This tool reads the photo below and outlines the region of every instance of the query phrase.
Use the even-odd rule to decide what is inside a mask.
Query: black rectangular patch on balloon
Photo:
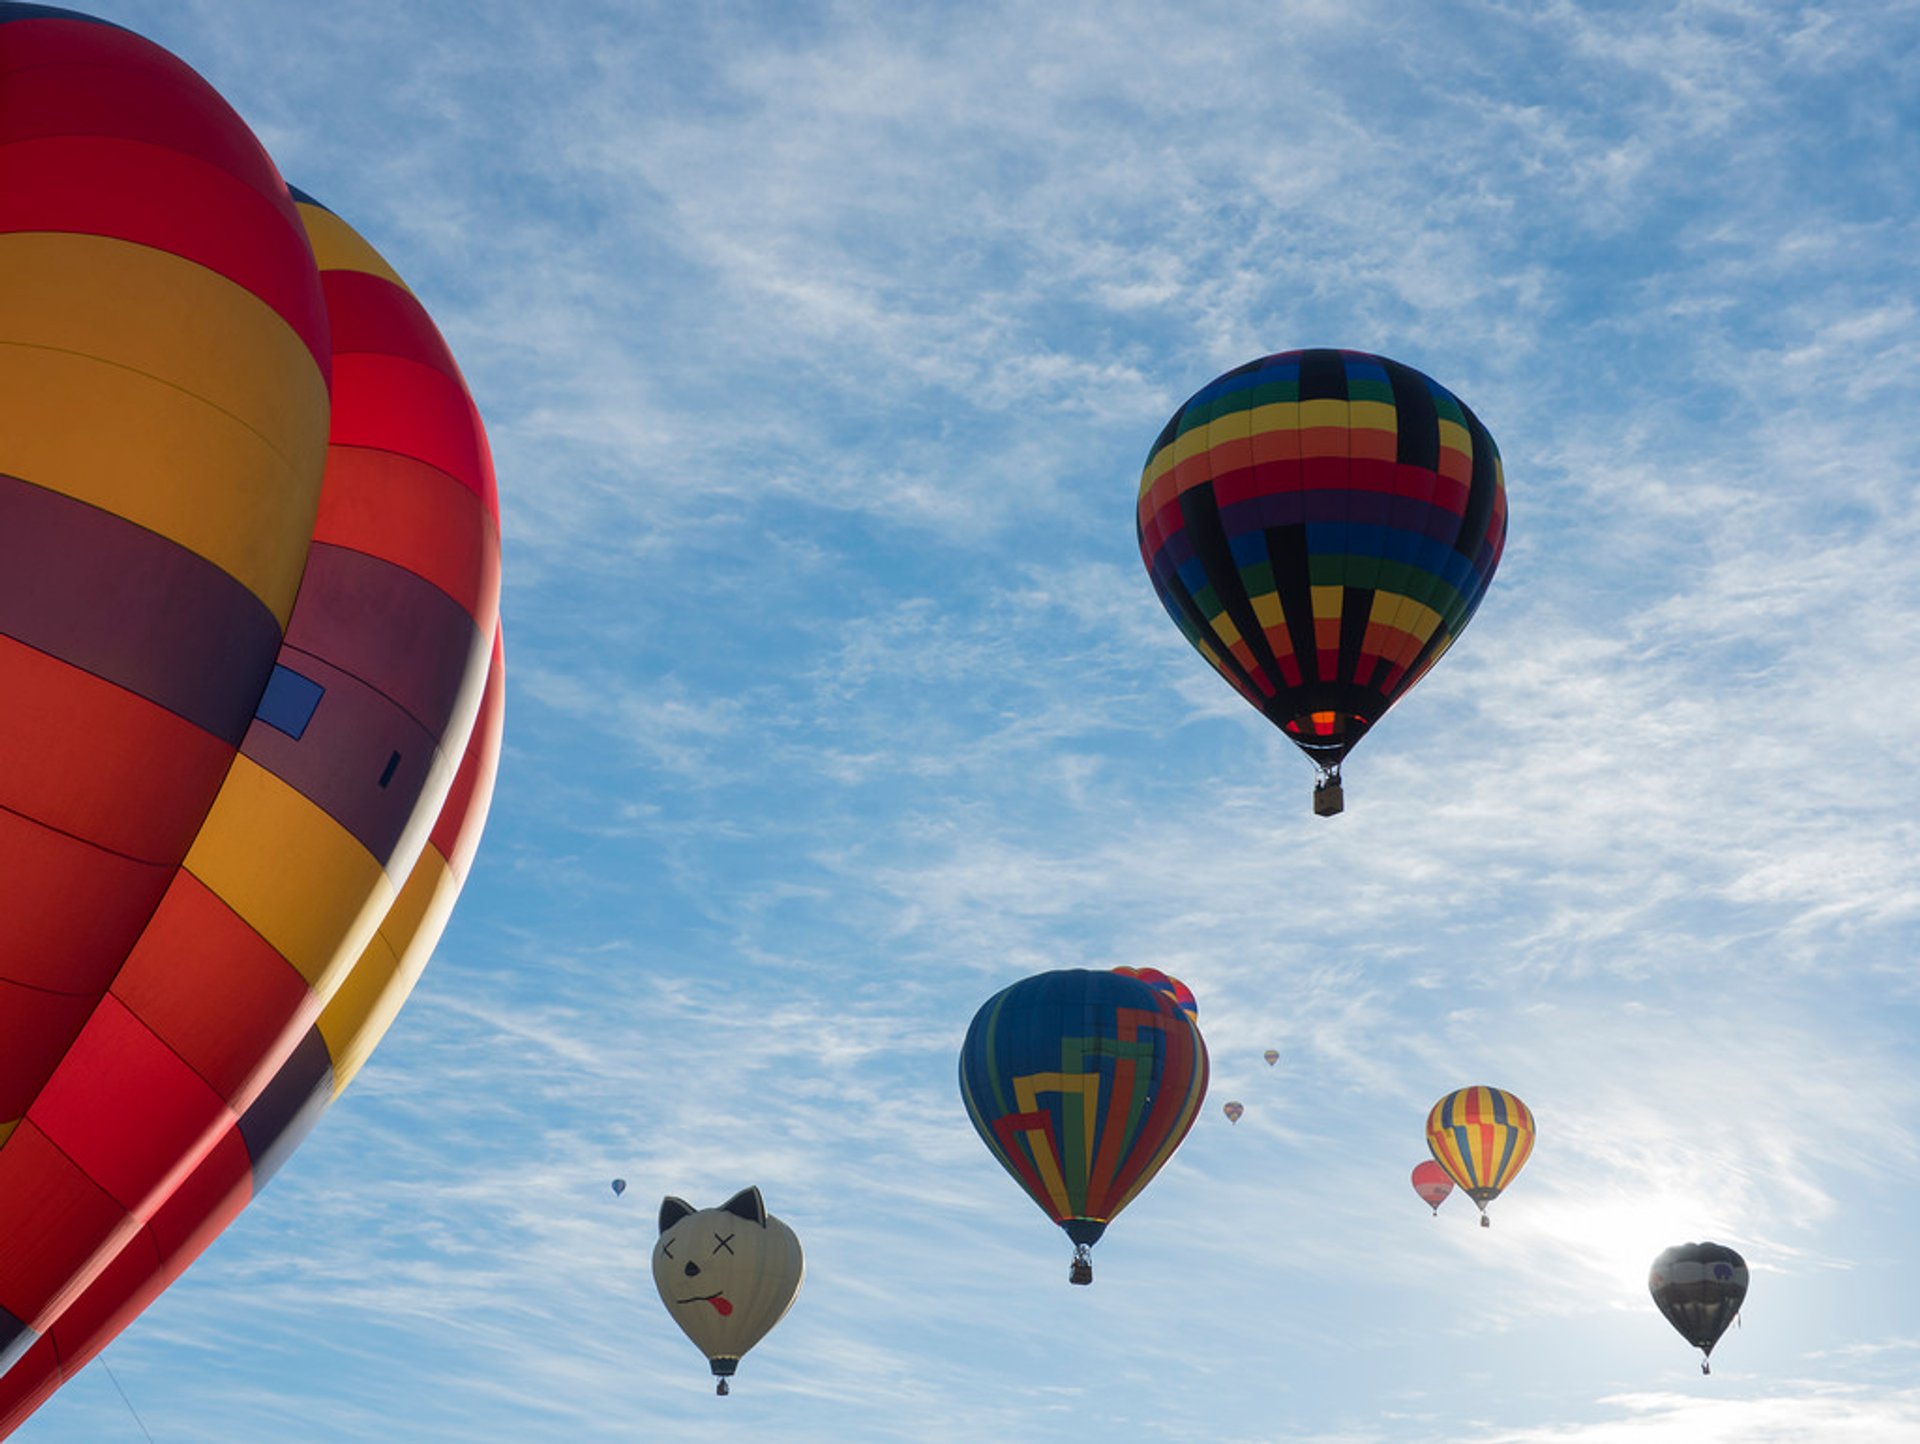
[[[383,789],[388,786],[395,774],[401,760],[401,754],[395,750],[391,755],[378,780],[378,786]]]

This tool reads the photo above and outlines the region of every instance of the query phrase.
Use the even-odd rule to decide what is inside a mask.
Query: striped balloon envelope
[[[1244,697],[1312,760],[1322,775],[1316,811],[1338,812],[1340,761],[1452,644],[1477,609],[1500,561],[1506,534],[1506,497],[1499,452],[1486,428],[1452,392],[1410,366],[1359,351],[1312,349],[1278,353],[1247,363],[1211,381],[1177,410],[1153,445],[1141,477],[1135,522],[1142,558],[1163,605],[1192,646]]]
[[[972,1020],[959,1059],[959,1087],[975,1129],[996,1159],[1076,1246],[1072,1282],[1091,1282],[1089,1251],[1111,1222],[1156,1175],[1191,1129],[1208,1083],[1208,1058],[1197,1024],[1166,992],[1137,977],[1095,970],[1058,970],[1016,982],[987,1001]]]
[[[502,699],[498,509],[487,443],[467,387],[427,313],[372,247],[327,209],[290,190],[242,119],[186,64],[127,30],[49,6],[0,3],[0,696],[0,889],[0,1229],[14,1246],[0,1251],[0,1435],[10,1431],[151,1302],[254,1197],[385,1033],[444,929],[484,826],[498,756]]]
[[[1436,1162],[1479,1208],[1482,1226],[1487,1226],[1486,1205],[1499,1195],[1524,1167],[1532,1151],[1535,1137],[1534,1119],[1527,1106],[1512,1094],[1494,1087],[1478,1086],[1457,1090],[1440,1099],[1430,1111],[1426,1129],[1428,1146]]]

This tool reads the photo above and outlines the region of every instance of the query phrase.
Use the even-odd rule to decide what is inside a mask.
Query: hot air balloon
[[[1743,1257],[1732,1248],[1713,1243],[1689,1243],[1665,1249],[1653,1262],[1648,1284],[1655,1304],[1671,1324],[1692,1345],[1702,1351],[1701,1373],[1711,1373],[1708,1360],[1716,1343],[1738,1315],[1748,1289],[1749,1273]]]
[[[1162,603],[1188,640],[1217,671],[1312,760],[1318,772],[1314,810],[1328,816],[1342,809],[1340,763],[1364,735],[1451,645],[1477,609],[1501,557],[1508,516],[1499,453],[1485,427],[1453,393],[1409,366],[1364,352],[1318,349],[1273,354],[1224,373],[1179,407],[1153,446],[1142,475],[1136,517],[1141,554]]]
[[[1018,981],[984,1003],[971,1022],[959,1059],[959,1087],[975,1128],[993,1155],[1044,1212],[1064,1229],[1075,1248],[1070,1282],[1091,1283],[1090,1249],[1111,1222],[1158,1172],[1191,1128],[1208,1081],[1206,1048],[1197,1026],[1165,990],[1117,972],[1060,969]]]
[[[1124,976],[1134,977],[1146,982],[1168,995],[1179,1009],[1192,1019],[1197,1021],[1197,1003],[1191,989],[1182,982],[1157,969],[1143,968],[1117,967],[1111,971]]]
[[[1264,1052],[1263,1056],[1265,1061],[1270,1068],[1277,1063],[1280,1055],[1278,1051],[1273,1049],[1269,1049]]]
[[[674,1321],[708,1359],[718,1395],[726,1395],[740,1359],[782,1319],[796,1299],[804,1277],[804,1257],[793,1229],[767,1212],[758,1187],[748,1187],[715,1209],[696,1210],[678,1197],[664,1198],[659,1217],[660,1235],[653,1254],[653,1275],[659,1295]]]
[[[1433,1215],[1437,1217],[1438,1208],[1452,1192],[1454,1185],[1444,1169],[1437,1162],[1426,1160],[1414,1165],[1411,1176],[1412,1186],[1421,1199],[1431,1206]]]
[[[1513,1095],[1497,1088],[1481,1086],[1457,1090],[1440,1099],[1431,1109],[1426,1127],[1428,1146],[1438,1164],[1480,1209],[1482,1227],[1489,1226],[1485,1206],[1500,1194],[1525,1165],[1534,1144],[1534,1121],[1526,1105]]]
[[[1229,1101],[1223,1105],[1223,1111],[1231,1124],[1236,1124],[1243,1115],[1244,1111],[1243,1105],[1237,1101]]]
[[[611,1190],[617,1198],[625,1193],[627,1185],[627,1181],[623,1178],[616,1178],[611,1181]]]
[[[159,1294],[261,1188],[383,1036],[444,929],[483,828],[500,748],[499,519],[485,437],[460,373],[420,304],[366,242],[327,209],[290,191],[241,119],[185,64],[127,30],[46,6],[0,3],[0,140],[9,166],[0,223],[0,873],[9,879],[0,957],[0,1222],[34,1246],[0,1252],[0,1435],[10,1431]]]

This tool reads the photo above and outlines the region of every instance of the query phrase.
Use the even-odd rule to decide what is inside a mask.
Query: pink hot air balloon
[[[1411,1183],[1420,1198],[1431,1206],[1435,1217],[1439,1207],[1452,1192],[1454,1185],[1447,1173],[1433,1160],[1419,1162],[1412,1170]]]

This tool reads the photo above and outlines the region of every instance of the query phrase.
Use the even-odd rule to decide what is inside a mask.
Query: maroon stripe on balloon
[[[228,574],[191,551],[120,516],[12,477],[0,476],[0,633],[99,676],[166,708],[231,744],[238,744],[253,714],[280,642],[277,623],[266,605]]]
[[[322,808],[385,867],[410,824],[425,829],[431,819],[414,817],[419,796],[436,768],[450,771],[454,763],[440,754],[437,739],[401,708],[366,682],[290,647],[282,656],[282,664],[323,688],[317,706],[298,739],[263,721],[254,724],[240,750]]]
[[[489,635],[482,635],[464,608],[444,592],[413,573],[357,551],[316,543],[311,550],[286,638],[287,646],[356,676],[397,703],[436,739],[444,735],[450,718],[468,714],[484,681]]]

